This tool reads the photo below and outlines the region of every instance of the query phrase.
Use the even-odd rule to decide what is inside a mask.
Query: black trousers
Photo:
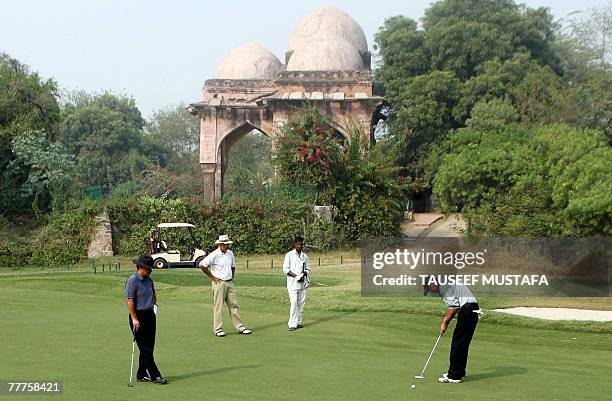
[[[140,329],[135,334],[136,342],[139,349],[139,366],[137,372],[137,378],[140,379],[146,376],[148,376],[154,379],[162,375],[161,374],[155,362],[153,354],[155,345],[156,325],[156,317],[153,310],[144,310],[135,312],[140,323]],[[133,325],[131,317],[128,314],[128,317],[130,328],[133,332]]]
[[[448,377],[452,379],[460,379],[466,376],[466,370],[469,348],[470,344],[478,322],[478,314],[472,311],[479,309],[478,304],[465,304],[459,311],[457,315],[457,323],[453,333],[450,355],[450,363],[448,371]]]

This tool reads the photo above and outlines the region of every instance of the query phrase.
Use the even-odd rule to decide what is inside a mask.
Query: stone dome
[[[282,64],[275,55],[265,48],[254,42],[247,42],[231,51],[229,55],[225,58],[218,68],[215,77],[217,79],[270,79],[274,77],[274,74],[282,69]]]
[[[331,37],[319,35],[314,35],[309,42],[296,49],[291,56],[287,65],[287,71],[335,71],[339,70],[344,71],[348,70],[352,71],[365,69],[360,55],[353,45],[340,37],[334,36]]]
[[[344,12],[332,6],[326,6],[316,10],[302,18],[293,29],[289,37],[288,47],[288,51],[295,51],[312,41],[312,37],[321,35],[330,37],[337,36],[345,40],[349,43],[360,53],[366,53],[368,49],[366,37],[362,29],[354,19]]]

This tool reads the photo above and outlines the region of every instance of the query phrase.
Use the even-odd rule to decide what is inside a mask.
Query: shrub
[[[49,218],[49,224],[34,237],[32,243],[32,256],[29,264],[39,266],[52,266],[79,262],[86,254],[86,250],[95,228],[94,219],[102,210],[102,204],[85,199],[78,207],[68,208],[62,213],[52,213]]]

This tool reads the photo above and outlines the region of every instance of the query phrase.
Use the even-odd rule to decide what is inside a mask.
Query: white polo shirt
[[[287,286],[288,290],[300,290],[308,287],[308,283],[307,280],[300,282],[293,277],[287,276],[287,273],[291,272],[298,275],[304,272],[309,273],[309,260],[307,255],[302,251],[299,256],[295,249],[285,255],[283,266],[283,272],[285,273],[287,281]]]
[[[218,248],[208,255],[200,262],[200,266],[204,266],[208,268],[213,276],[221,280],[226,281],[232,279],[232,267],[235,267],[235,259],[232,251],[228,249],[224,254]]]
[[[439,285],[439,293],[442,298],[449,308],[460,308],[469,303],[477,303],[477,301],[470,289],[464,285]]]

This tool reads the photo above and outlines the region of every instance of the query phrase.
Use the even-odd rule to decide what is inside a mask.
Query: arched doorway
[[[269,136],[256,129],[254,129],[231,143],[223,144],[221,146],[229,146],[228,155],[225,159],[225,164],[222,174],[222,184],[223,196],[234,196],[239,195],[252,196],[256,194],[260,194],[268,190],[274,175],[274,169],[272,165],[272,142]]]

